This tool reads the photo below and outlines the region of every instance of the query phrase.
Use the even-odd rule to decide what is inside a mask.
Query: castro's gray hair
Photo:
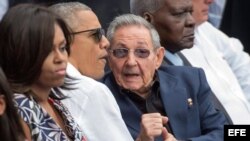
[[[125,14],[120,16],[119,16],[114,19],[110,24],[108,28],[107,35],[108,40],[112,43],[112,40],[117,29],[121,28],[122,27],[134,25],[138,26],[142,26],[149,30],[149,31],[152,41],[154,48],[162,46],[160,44],[160,40],[158,32],[155,29],[152,25],[143,18],[139,16],[132,14]]]
[[[49,7],[49,9],[53,11],[63,18],[64,20],[72,30],[73,30],[78,27],[81,23],[79,20],[79,17],[75,14],[79,11],[92,11],[92,9],[86,5],[82,3],[78,2],[64,2],[66,3],[61,3],[55,4]]]
[[[165,0],[130,0],[130,12],[133,14],[143,16],[144,13],[147,12],[153,13],[159,9],[163,5],[164,1]]]

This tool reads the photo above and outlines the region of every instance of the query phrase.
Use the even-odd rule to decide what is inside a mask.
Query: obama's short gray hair
[[[79,20],[79,17],[75,14],[79,11],[92,11],[92,9],[86,5],[82,3],[78,2],[67,2],[63,3],[58,3],[51,6],[48,8],[58,14],[68,25],[71,29],[75,29],[76,28],[81,24]]]

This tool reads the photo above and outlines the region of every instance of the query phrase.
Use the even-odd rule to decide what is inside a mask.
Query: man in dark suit
[[[130,14],[117,17],[110,25],[108,29],[107,36],[112,44],[108,50],[109,54],[108,60],[112,72],[107,74],[104,78],[103,81],[111,90],[120,108],[124,120],[133,138],[139,140],[154,140],[159,141],[171,139],[176,140],[223,140],[223,126],[225,123],[225,119],[224,115],[216,110],[210,100],[211,92],[210,88],[206,80],[203,70],[189,67],[163,66],[159,69],[164,55],[164,48],[160,46],[159,36],[155,29],[146,21],[141,17]]]

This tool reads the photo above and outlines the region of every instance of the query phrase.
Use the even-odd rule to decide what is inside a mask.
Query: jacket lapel
[[[187,95],[186,89],[182,88],[179,83],[177,79],[170,75],[161,71],[159,71],[160,85],[160,91],[165,110],[169,119],[170,125],[172,127],[172,131],[174,135],[176,138],[181,137],[186,137],[187,135],[187,114],[188,106],[187,99],[189,98]]]
[[[117,103],[118,104],[123,118],[128,128],[129,128],[135,131],[135,132],[139,132],[140,130],[141,116],[142,114],[138,109],[134,103],[130,100],[128,96],[120,93],[119,91],[119,87],[115,82],[114,77],[112,74],[107,81],[107,82],[108,83],[104,82],[110,86],[107,87],[109,87],[113,94],[116,99]]]
[[[162,60],[162,65],[174,65],[164,54],[163,62]]]

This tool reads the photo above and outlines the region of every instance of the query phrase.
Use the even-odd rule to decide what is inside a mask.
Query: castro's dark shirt
[[[120,87],[120,92],[123,94],[127,95],[133,102],[137,107],[143,114],[148,113],[155,113],[157,112],[164,116],[167,116],[163,103],[161,99],[160,90],[160,86],[159,79],[156,75],[155,78],[155,79],[152,85],[151,91],[149,95],[145,98],[144,98],[133,92],[132,91],[121,88]],[[168,124],[163,126],[165,126],[167,128],[168,132],[172,133],[169,123],[168,121]]]

